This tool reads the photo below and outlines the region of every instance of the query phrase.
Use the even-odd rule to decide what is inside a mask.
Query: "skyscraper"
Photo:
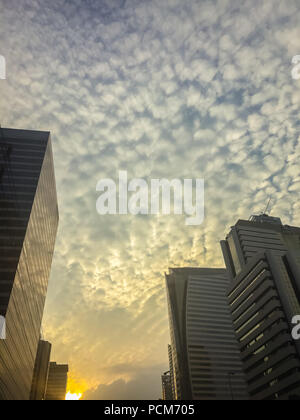
[[[48,379],[50,359],[51,348],[51,344],[49,342],[42,340],[39,341],[38,349],[35,362],[34,372],[31,391],[30,400],[44,400],[45,398],[46,390]]]
[[[169,367],[169,371],[171,382],[172,399],[174,399],[175,393],[174,375],[173,358],[172,351],[172,347],[169,343],[168,346],[168,351]]]
[[[59,365],[52,361],[50,364],[48,380],[46,394],[46,400],[65,400],[67,384],[68,374],[68,365]]]
[[[29,399],[45,301],[58,223],[58,210],[51,141],[49,132],[45,132],[5,129],[0,128],[0,315],[6,319],[6,340],[0,340],[0,399],[17,400],[25,400]]]
[[[288,226],[284,226],[279,217],[273,217],[263,214],[264,215],[252,216],[250,220],[240,220],[231,228],[230,232],[227,236],[225,241],[221,241],[221,245],[228,273],[231,279],[240,273],[248,261],[259,252],[269,250],[278,255],[283,255],[288,251],[294,258],[296,263],[300,265],[300,228]]]
[[[188,268],[174,268],[166,275],[166,279],[172,352],[172,358],[174,381],[174,399],[183,400],[189,399],[198,400],[233,399],[247,399],[246,384],[244,378],[237,341],[234,332],[230,313],[227,301],[226,292],[229,285],[229,280],[224,269]]]
[[[164,373],[161,378],[162,380],[162,399],[165,400],[171,400],[173,399],[172,390],[172,386],[170,372],[168,371]]]
[[[231,230],[225,241],[221,242],[225,262],[231,279],[228,295],[229,303],[235,330],[239,345],[250,396],[253,400],[276,399],[290,399],[300,396],[300,341],[293,340],[291,333],[293,326],[292,321],[293,315],[300,315],[300,228],[283,225],[280,219],[263,215],[252,217],[250,221],[239,220]]]

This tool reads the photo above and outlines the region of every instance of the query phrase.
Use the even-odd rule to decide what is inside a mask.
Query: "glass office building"
[[[246,388],[246,383],[242,367],[239,350],[233,327],[226,294],[229,284],[229,280],[224,269],[191,268],[173,268],[166,276],[171,342],[171,350],[172,360],[170,367],[173,378],[173,392],[175,400],[215,400],[248,399]]]
[[[46,390],[47,386],[49,371],[50,361],[51,347],[51,343],[43,340],[39,341],[38,349],[35,362],[34,373],[32,382],[32,386],[30,399],[40,401],[45,399]]]
[[[172,352],[172,347],[169,343],[168,345],[168,350],[169,368],[169,372],[171,381],[171,385],[172,399],[174,399],[175,393],[174,375],[173,357]]]
[[[221,245],[228,274],[232,279],[239,274],[250,260],[258,253],[268,250],[277,255],[283,255],[287,252],[292,254],[297,264],[300,266],[300,228],[291,226],[283,225],[280,218],[263,215],[252,216],[249,220],[239,220],[231,229],[225,240],[221,241]]]
[[[168,371],[164,373],[161,378],[162,382],[162,400],[173,400],[172,385],[170,373],[169,371]]]
[[[40,334],[41,325],[58,224],[58,210],[51,141],[49,132],[28,131],[0,128],[0,315],[6,318],[6,340],[0,340],[0,399],[15,400],[29,400],[34,368]]]
[[[57,400],[65,400],[66,392],[67,388],[68,374],[68,365],[60,365],[55,362],[51,362],[50,364],[48,380],[46,394],[46,400],[54,401]]]
[[[228,291],[228,299],[242,360],[248,386],[248,391],[252,400],[278,400],[300,399],[300,342],[293,339],[291,332],[293,325],[292,320],[294,316],[300,314],[300,228],[282,225],[281,219],[264,215],[253,216],[249,221],[240,220],[231,229],[225,241],[221,241],[224,258],[231,281]]]

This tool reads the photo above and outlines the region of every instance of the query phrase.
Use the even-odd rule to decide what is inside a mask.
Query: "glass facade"
[[[30,400],[36,400],[40,401],[45,399],[46,390],[49,372],[50,357],[51,349],[51,345],[48,341],[40,340],[39,342],[37,354],[35,364],[32,386]]]
[[[300,228],[296,227],[283,225],[280,219],[264,215],[252,216],[251,221],[239,220],[222,243],[222,247],[224,258],[228,271],[231,275],[231,281],[228,296],[234,327],[240,348],[241,356],[248,386],[247,387],[251,399],[256,400],[292,399],[300,396],[300,343],[292,339],[291,331],[293,326],[291,322],[293,316],[299,314],[300,306]],[[235,268],[239,263],[242,269],[237,276],[232,267],[232,260]]]
[[[287,252],[292,252],[297,263],[300,267],[300,227],[282,225],[280,218],[272,217],[264,215],[252,216],[251,221],[239,220],[227,236],[225,241],[221,241],[221,244],[227,269],[233,278],[240,274],[244,267],[257,253],[269,250],[278,255],[283,255]]]
[[[229,280],[224,269],[186,268],[174,268],[166,276],[167,293],[169,310],[170,331],[172,346],[172,361],[175,391],[174,398],[180,400],[214,400],[247,399],[246,383],[243,372],[237,340],[235,336],[228,304],[226,293],[229,284]]]
[[[45,301],[58,223],[58,210],[50,133],[19,130],[0,129],[0,281],[0,314],[6,318],[6,340],[0,340],[0,399],[17,400],[25,400],[29,399]]]
[[[300,364],[299,353],[300,347],[297,341],[293,341],[290,333],[291,329],[290,322],[294,314],[299,314],[300,306],[293,286],[291,281],[291,277],[298,275],[297,270],[293,273],[293,259],[291,255],[281,256],[270,250],[263,253],[258,253],[245,267],[242,273],[233,281],[229,291],[229,301],[234,327],[239,344],[242,360],[251,400],[287,400],[295,396],[300,396]]]
[[[167,372],[162,375],[162,400],[173,400],[172,387],[171,377],[169,372]]]
[[[47,387],[46,396],[45,400],[65,400],[67,386],[68,376],[68,365],[59,365],[52,361],[50,364],[48,380]]]
[[[228,244],[231,254],[232,259],[234,266],[234,270],[235,274],[239,274],[241,271],[241,265],[234,240],[231,234],[228,238],[227,240]]]
[[[192,395],[189,374],[187,348],[186,345],[186,313],[185,309],[186,305],[186,299],[187,283],[185,275],[177,269],[170,269],[170,273],[166,275],[166,286],[168,302],[169,323],[170,329],[171,347],[170,351],[172,359],[170,362],[170,369],[174,369],[171,373],[173,380],[173,398],[176,400],[185,400],[192,399]]]

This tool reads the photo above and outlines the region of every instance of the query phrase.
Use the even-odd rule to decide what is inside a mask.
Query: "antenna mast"
[[[267,205],[265,210],[263,214],[266,214],[269,208],[271,201],[271,197],[270,197]]]

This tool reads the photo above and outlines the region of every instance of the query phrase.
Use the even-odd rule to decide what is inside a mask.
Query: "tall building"
[[[40,340],[39,343],[35,363],[34,372],[31,391],[30,400],[44,400],[45,398],[47,384],[48,380],[49,368],[51,349],[51,345],[48,341]]]
[[[170,372],[168,371],[164,373],[161,378],[162,382],[162,399],[165,400],[171,400],[173,399],[172,390],[172,386]]]
[[[226,294],[229,284],[229,280],[224,269],[191,268],[173,268],[166,275],[166,279],[172,352],[172,360],[174,380],[174,399],[185,400],[247,399],[246,386],[237,342],[234,332]]]
[[[172,398],[170,399],[174,400],[175,398],[175,392],[174,375],[173,358],[172,351],[172,347],[169,343],[168,346],[168,351],[169,367],[169,371],[171,383]]]
[[[296,263],[300,265],[300,228],[288,226],[284,226],[279,218],[269,216],[264,214],[262,215],[254,216],[248,221],[244,220],[240,220],[231,228],[230,232],[227,236],[225,241],[221,241],[221,245],[228,273],[231,279],[238,275],[255,254],[268,250],[277,255],[282,255],[288,252],[295,258]]]
[[[6,339],[0,341],[0,399],[15,400],[25,400],[29,399],[45,301],[58,223],[58,210],[51,141],[49,132],[27,131],[0,128],[0,316],[4,317],[6,322]]]
[[[221,242],[225,262],[231,279],[228,295],[229,303],[235,330],[239,345],[250,396],[254,400],[294,399],[300,396],[300,341],[293,340],[291,332],[293,327],[292,318],[300,313],[300,228],[283,225],[280,219],[263,215],[252,217],[250,221],[239,220],[236,225],[232,228],[225,241]]]
[[[54,362],[50,362],[49,374],[48,379],[46,394],[46,400],[65,400],[67,386],[68,374],[68,365],[59,365]]]

